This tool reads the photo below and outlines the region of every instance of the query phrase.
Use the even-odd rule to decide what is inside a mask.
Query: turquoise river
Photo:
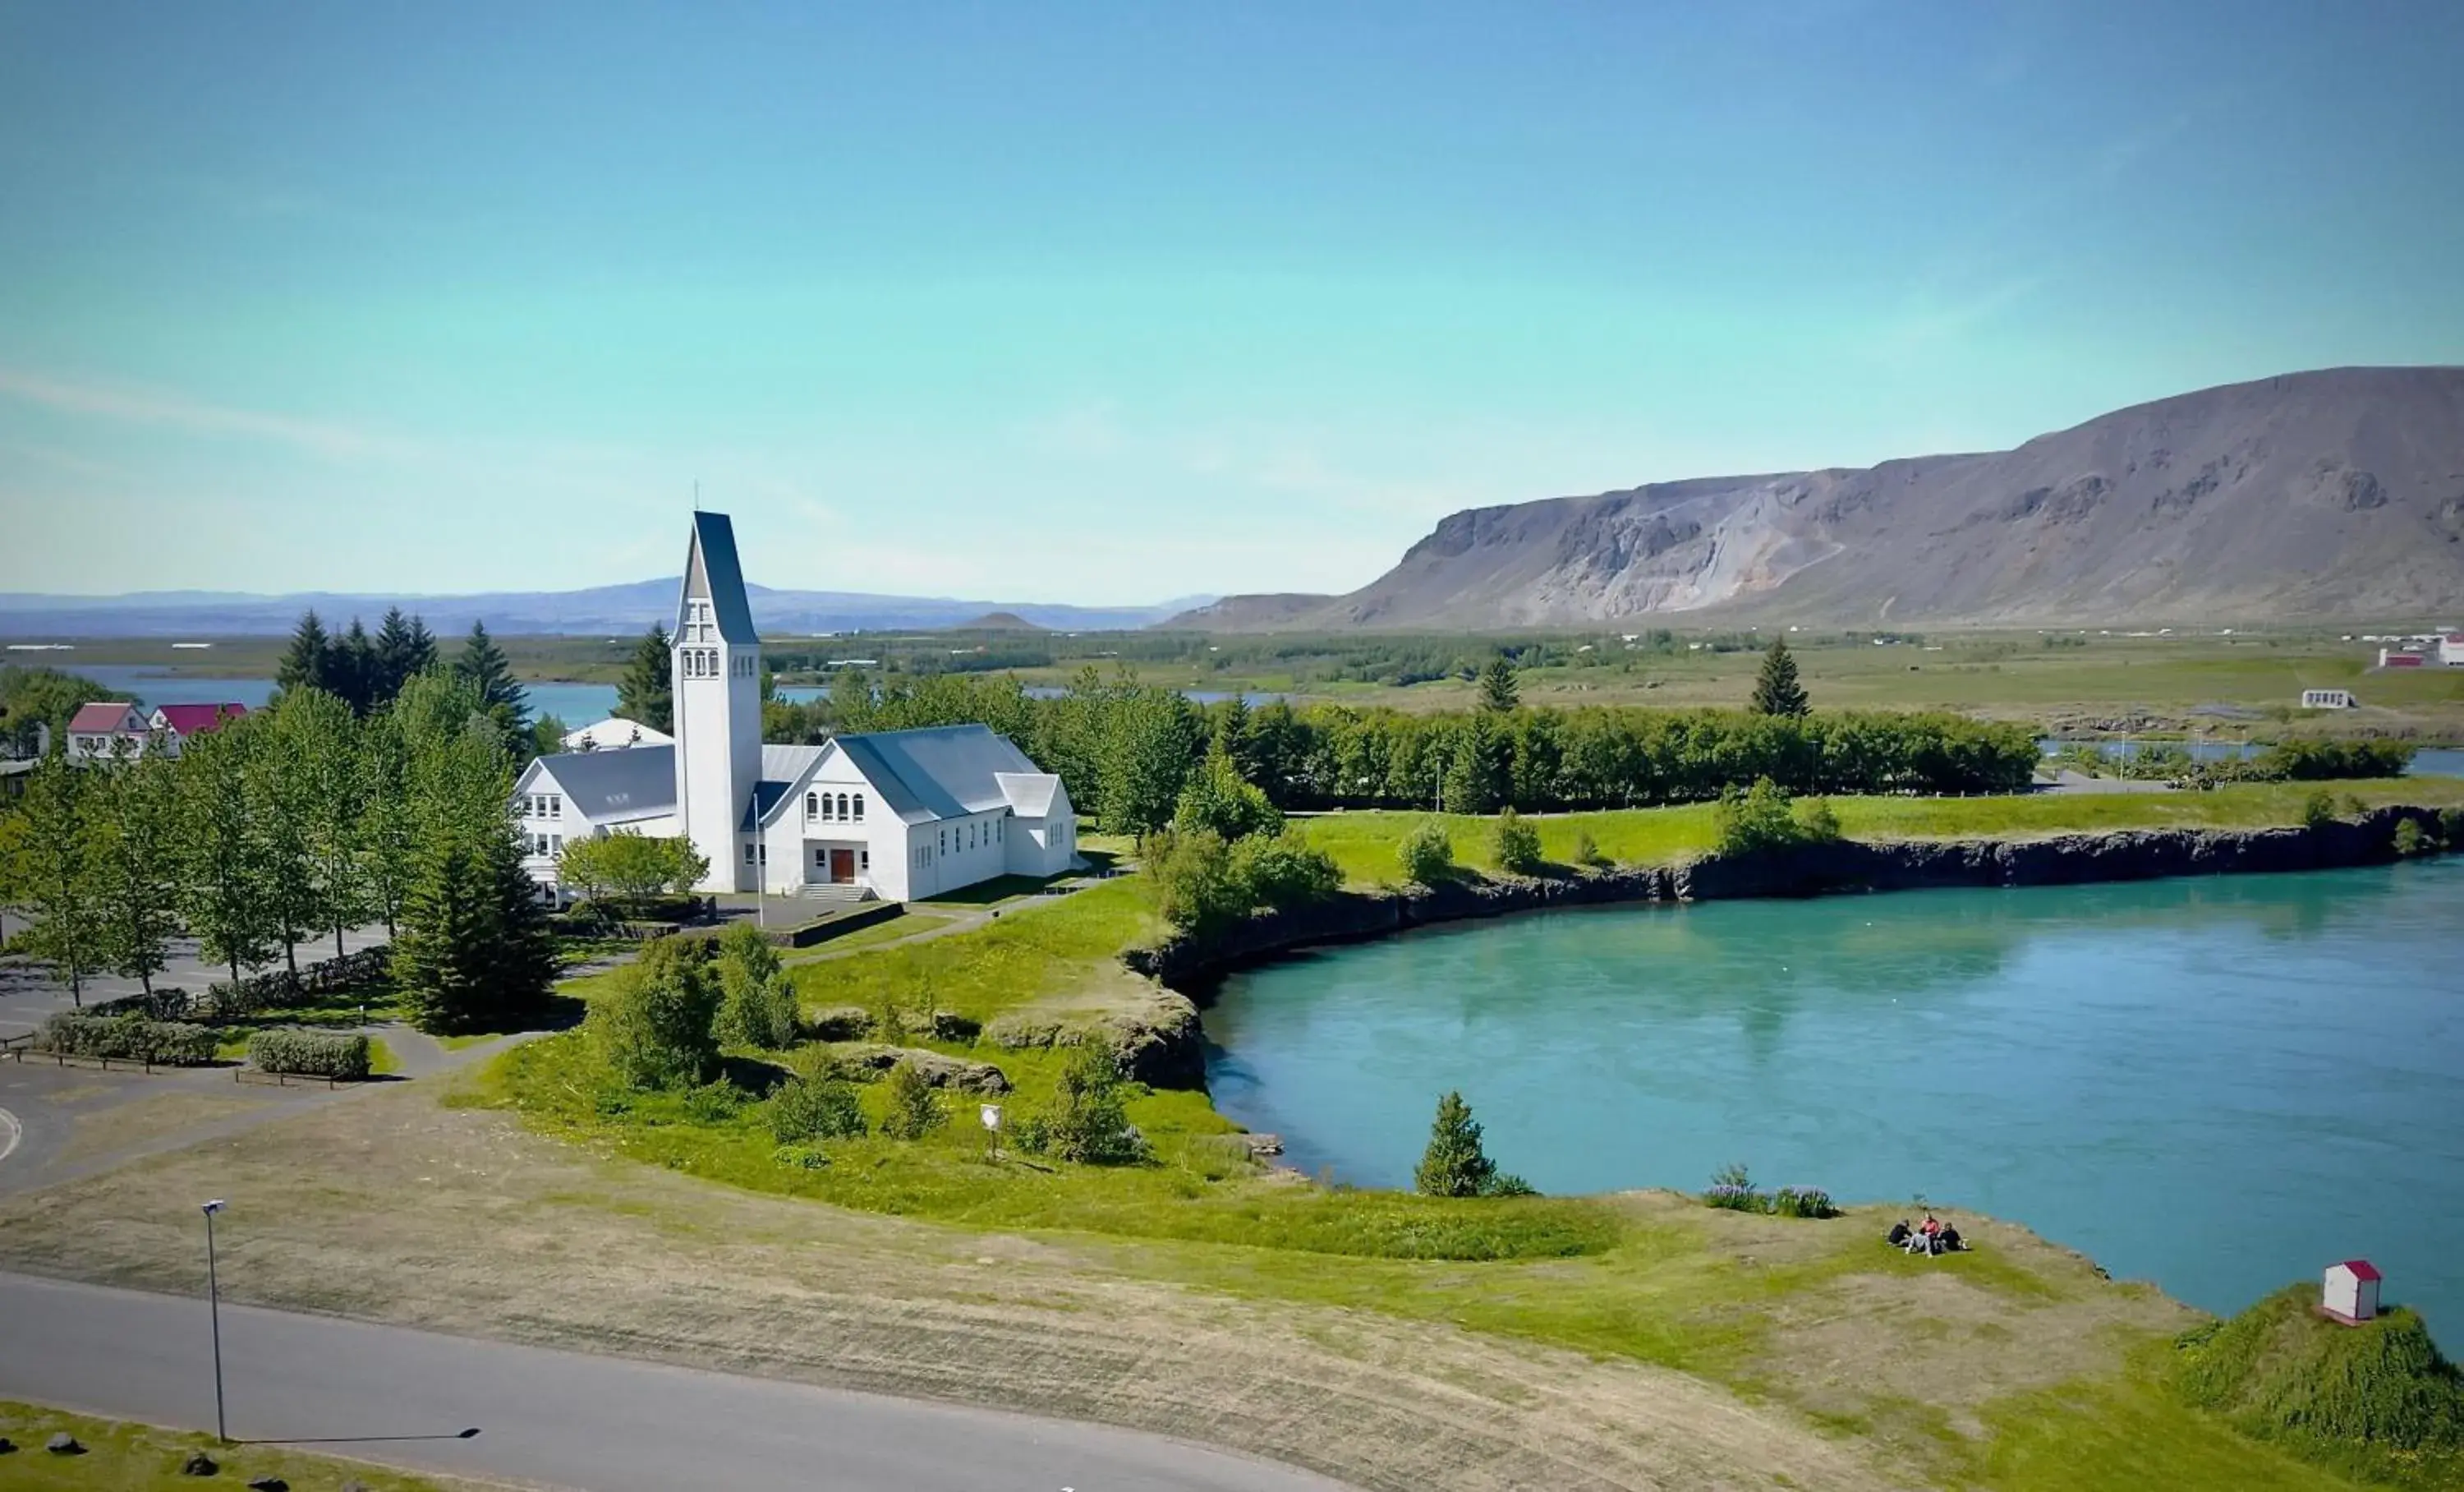
[[[1913,1199],[2011,1218],[2191,1303],[2225,1313],[2339,1259],[2363,1255],[2386,1271],[2387,1298],[2422,1307],[2452,1348],[2464,1347],[2464,857],[2368,870],[2001,891],[1954,891],[1557,912],[1466,924],[1307,954],[1231,976],[1205,1016],[1217,1104],[1252,1128],[1282,1134],[1291,1165],[1360,1184],[1407,1186],[1440,1092],[1463,1090],[1499,1164],[1552,1193],[1659,1186],[1699,1191],[1723,1163],[1745,1162],[1759,1185],[1820,1185],[1844,1201]]]

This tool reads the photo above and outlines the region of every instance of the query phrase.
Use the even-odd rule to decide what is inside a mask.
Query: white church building
[[[529,845],[528,869],[546,896],[561,896],[555,859],[570,839],[620,832],[689,838],[711,866],[701,889],[903,901],[930,898],[1002,875],[1051,877],[1076,865],[1076,816],[1059,778],[1040,770],[1013,743],[979,724],[841,736],[820,745],[764,745],[761,740],[759,639],[753,627],[731,523],[723,514],[695,512],[672,636],[673,738],[671,744],[605,732],[588,747],[533,760],[517,783],[512,813]]]

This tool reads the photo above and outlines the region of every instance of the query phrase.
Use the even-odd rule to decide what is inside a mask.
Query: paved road
[[[666,1492],[678,1487],[815,1489],[833,1492],[1340,1492],[1335,1483],[1301,1472],[1142,1434],[226,1304],[221,1320],[231,1431],[234,1438],[328,1442],[335,1453],[450,1473],[513,1478],[600,1492]],[[202,1302],[0,1275],[0,1397],[30,1399],[77,1411],[178,1426],[211,1427],[213,1414],[209,1325]]]

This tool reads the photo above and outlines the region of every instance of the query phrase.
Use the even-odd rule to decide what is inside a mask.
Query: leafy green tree
[[[107,955],[103,902],[96,869],[99,815],[90,774],[55,753],[29,775],[19,810],[24,840],[19,858],[19,898],[33,923],[11,946],[49,966],[71,989],[75,1004],[81,1006],[82,979],[101,968]]]
[[[605,899],[631,910],[662,893],[688,894],[709,875],[709,863],[685,837],[649,837],[633,831],[620,830],[612,833],[568,840],[559,857],[559,881],[593,902]]]
[[[49,668],[30,668],[11,664],[0,666],[0,746],[19,757],[33,756],[47,726],[54,750],[65,750],[67,723],[81,705],[111,697],[93,679]]]
[[[793,1044],[797,1035],[798,997],[777,952],[758,927],[738,922],[720,934],[714,963],[721,993],[715,1028],[721,1043],[781,1050]]]
[[[666,733],[673,733],[673,681],[671,639],[662,622],[654,621],[636,646],[618,685],[617,716]]]
[[[539,716],[530,726],[530,754],[536,756],[555,755],[564,751],[563,738],[569,728],[561,719],[551,713]]]
[[[1492,834],[1492,856],[1501,868],[1517,875],[1530,875],[1543,866],[1542,849],[1538,831],[1509,807],[1501,812],[1494,823]]]
[[[1340,889],[1343,874],[1331,857],[1307,840],[1297,830],[1288,828],[1275,836],[1253,835],[1230,846],[1230,877],[1244,892],[1249,907],[1288,908],[1327,899]]]
[[[1732,784],[1724,790],[1714,813],[1716,844],[1722,854],[1740,855],[1785,847],[1798,841],[1800,835],[1789,792],[1767,777],[1757,779],[1749,790],[1741,791]]]
[[[324,688],[329,683],[332,641],[317,612],[312,609],[303,612],[296,627],[287,649],[276,669],[276,684],[285,692],[305,688]]]
[[[337,957],[344,951],[344,932],[376,911],[365,870],[363,791],[365,785],[360,754],[361,726],[346,700],[320,689],[307,688],[286,694],[270,720],[276,768],[284,776],[277,792],[297,821],[282,832],[299,836],[310,882],[304,903],[314,907],[317,926],[332,931]]]
[[[1170,822],[1200,734],[1187,702],[1176,692],[1144,688],[1126,682],[1113,690],[1100,749],[1099,801],[1102,820],[1111,832],[1145,836]]]
[[[260,837],[251,813],[248,756],[260,739],[261,723],[243,721],[188,740],[183,749],[176,780],[175,811],[178,832],[180,911],[189,931],[198,938],[205,958],[227,967],[233,984],[241,980],[243,967],[265,963],[274,953],[275,939],[262,887]]]
[[[1245,916],[1250,909],[1249,892],[1234,872],[1228,846],[1213,830],[1199,829],[1184,833],[1167,829],[1149,837],[1145,857],[1147,873],[1155,889],[1158,913],[1177,928],[1202,936],[1211,935]]]
[[[902,1058],[891,1067],[885,1081],[886,1113],[881,1127],[884,1134],[901,1140],[918,1140],[941,1126],[948,1117],[940,1100],[913,1058]]]
[[[1482,1127],[1458,1091],[1448,1091],[1440,1100],[1428,1145],[1415,1173],[1416,1190],[1426,1196],[1469,1197],[1483,1194],[1495,1183],[1495,1165],[1484,1152]]]
[[[390,703],[368,720],[362,734],[357,799],[359,811],[355,829],[368,913],[384,922],[389,940],[398,935],[399,918],[412,880],[418,846],[409,741],[402,712]]]
[[[1480,708],[1491,712],[1512,712],[1520,703],[1516,670],[1512,662],[1502,654],[1490,660],[1483,669],[1478,679]]]
[[[1780,717],[1803,717],[1811,711],[1809,698],[1799,679],[1797,665],[1783,637],[1775,637],[1765,656],[1751,700],[1751,710],[1758,715]]]
[[[1203,831],[1215,834],[1227,843],[1252,835],[1271,835],[1281,831],[1284,817],[1262,790],[1245,780],[1220,742],[1181,790],[1173,818],[1173,829],[1183,835]]]
[[[175,835],[173,763],[161,753],[121,750],[109,764],[92,768],[99,914],[101,922],[100,946],[107,968],[123,977],[135,977],[150,994],[152,975],[165,968],[167,944],[178,929],[176,900],[180,884]]]
[[[1424,819],[1408,833],[1398,846],[1397,857],[1400,867],[1407,880],[1423,885],[1434,885],[1447,878],[1455,868],[1453,846],[1444,824],[1438,819]]]
[[[495,721],[507,743],[527,742],[527,694],[517,680],[508,658],[488,633],[482,621],[474,621],[462,652],[452,666],[455,674],[478,699],[480,709]]]
[[[382,704],[391,701],[411,679],[435,665],[437,658],[435,640],[418,616],[406,616],[399,607],[388,607],[374,641],[373,703]]]

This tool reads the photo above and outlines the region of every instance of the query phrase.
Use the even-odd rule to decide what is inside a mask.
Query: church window
[[[748,842],[743,848],[744,863],[750,865],[756,862],[756,846]]]
[[[947,830],[943,829],[936,834],[936,842],[943,853],[947,852]]]
[[[808,792],[805,801],[805,813],[808,821],[820,818],[819,800],[819,794],[815,792]]]
[[[849,800],[847,794],[842,793],[837,795],[837,813],[839,817],[844,820],[849,817]]]
[[[854,794],[852,800],[854,820],[861,823],[864,819],[865,802],[863,794],[859,792]]]

